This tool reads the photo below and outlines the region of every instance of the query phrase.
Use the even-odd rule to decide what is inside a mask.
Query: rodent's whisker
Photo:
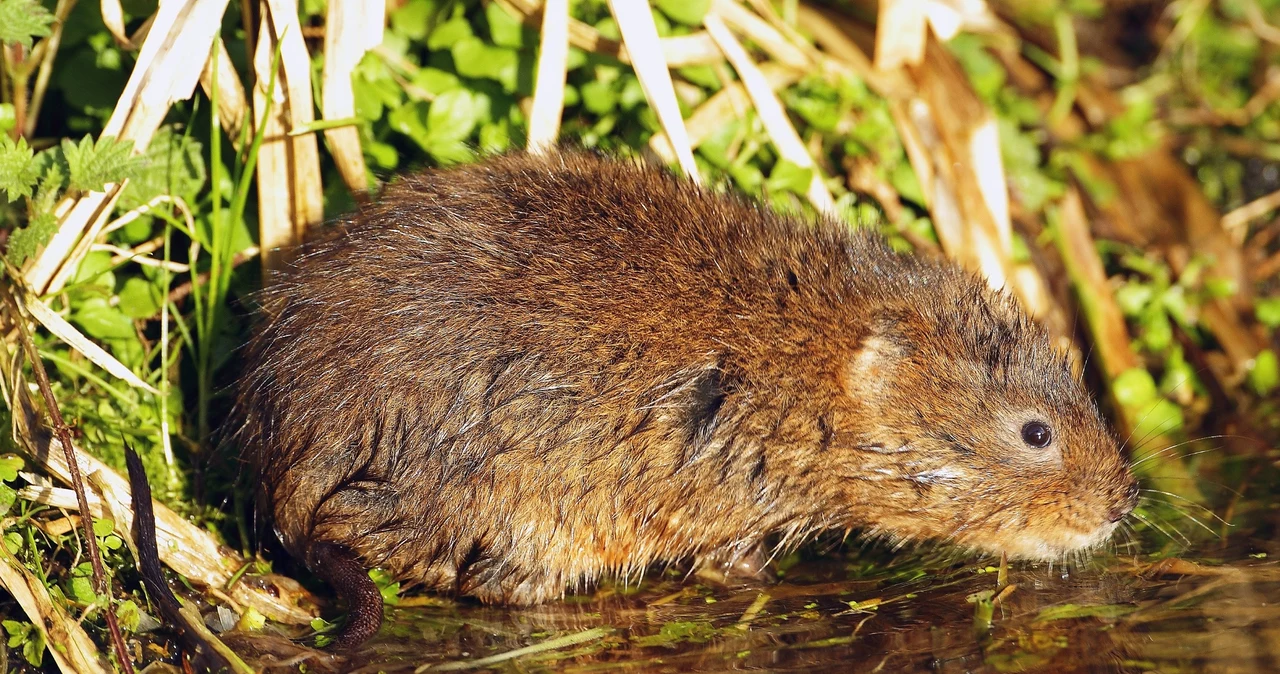
[[[1175,504],[1165,501],[1163,505],[1175,511],[1207,531],[1212,535],[1216,537],[1220,535],[1201,521]]]
[[[1161,481],[1191,482],[1197,485],[1206,485],[1215,487],[1231,494],[1239,498],[1244,498],[1244,495],[1234,488],[1212,480],[1205,479],[1200,476],[1185,477],[1177,476],[1161,476]]]
[[[1176,427],[1176,419],[1170,419],[1155,428],[1149,430],[1138,442],[1133,445],[1132,451],[1136,451],[1150,441],[1156,438],[1163,437],[1166,432]],[[1157,408],[1153,405],[1151,409],[1135,424],[1135,429],[1140,426],[1145,419]]]
[[[1158,494],[1177,499],[1184,502],[1189,505],[1200,509],[1221,523],[1227,526],[1234,526],[1220,517],[1211,509],[1206,506],[1184,496],[1175,493],[1149,488],[1142,488],[1141,491],[1149,493]],[[1168,505],[1172,505],[1167,502],[1163,502]]]
[[[1135,469],[1145,463],[1159,457],[1166,455],[1173,450],[1186,445],[1205,440],[1235,438],[1244,437],[1235,435],[1223,434],[1209,435],[1186,440],[1181,442],[1170,445],[1155,452],[1148,454],[1138,461],[1132,464]],[[1205,450],[1201,450],[1191,454],[1181,455],[1180,458],[1185,458],[1199,454],[1223,449],[1225,445],[1219,445],[1213,448]],[[1131,451],[1137,451],[1139,448],[1135,446]]]
[[[1130,514],[1140,521],[1155,529],[1166,536],[1169,540],[1175,540],[1175,538],[1182,540],[1185,545],[1191,545],[1191,541],[1175,527],[1170,526],[1177,535],[1176,537],[1163,527],[1156,523],[1154,513],[1150,518],[1135,510]]]

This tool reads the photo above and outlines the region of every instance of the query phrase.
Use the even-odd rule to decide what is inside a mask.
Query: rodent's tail
[[[309,568],[334,589],[340,598],[348,604],[348,614],[344,625],[331,644],[332,649],[342,651],[354,649],[376,634],[381,625],[383,617],[383,598],[375,583],[369,576],[366,567],[350,549],[343,545],[324,542],[319,542],[311,545],[307,556]]]

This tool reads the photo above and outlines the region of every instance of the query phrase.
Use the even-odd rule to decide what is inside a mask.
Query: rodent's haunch
[[[238,406],[240,443],[257,467],[284,545],[323,575],[334,550],[436,590],[521,605],[554,599],[605,574],[636,574],[655,562],[687,559],[732,564],[766,545],[795,543],[822,529],[855,529],[894,541],[931,540],[1028,559],[1054,559],[1103,544],[1136,502],[1137,487],[1116,442],[1090,397],[1042,332],[1010,299],[959,268],[893,252],[876,237],[831,220],[803,221],[632,163],[567,152],[545,158],[511,155],[400,179],[382,197],[311,243],[263,297],[265,319],[249,350]]]

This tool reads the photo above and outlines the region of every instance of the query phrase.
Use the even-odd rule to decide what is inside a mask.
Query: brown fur
[[[934,540],[1026,558],[1051,559],[1102,544],[1137,496],[1127,464],[1087,393],[1012,300],[958,269],[891,252],[878,238],[833,221],[803,222],[636,165],[577,153],[543,159],[518,154],[405,178],[304,253],[263,299],[268,317],[252,345],[241,391],[239,439],[258,468],[286,547],[305,558],[316,543],[339,543],[400,578],[493,602],[533,603],[555,598],[604,574],[636,574],[656,562],[695,558],[737,561],[765,542],[793,544],[820,530],[857,528],[898,541]],[[1033,417],[1052,425],[1053,445],[1036,450],[1023,442],[1019,429]]]

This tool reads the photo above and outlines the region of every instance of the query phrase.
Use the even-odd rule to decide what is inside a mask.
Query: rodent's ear
[[[876,329],[861,340],[847,364],[845,385],[851,397],[857,400],[868,400],[876,398],[884,391],[888,382],[893,380],[896,371],[905,354],[902,345],[898,342],[884,329]],[[877,328],[888,328],[888,326],[877,326]]]

